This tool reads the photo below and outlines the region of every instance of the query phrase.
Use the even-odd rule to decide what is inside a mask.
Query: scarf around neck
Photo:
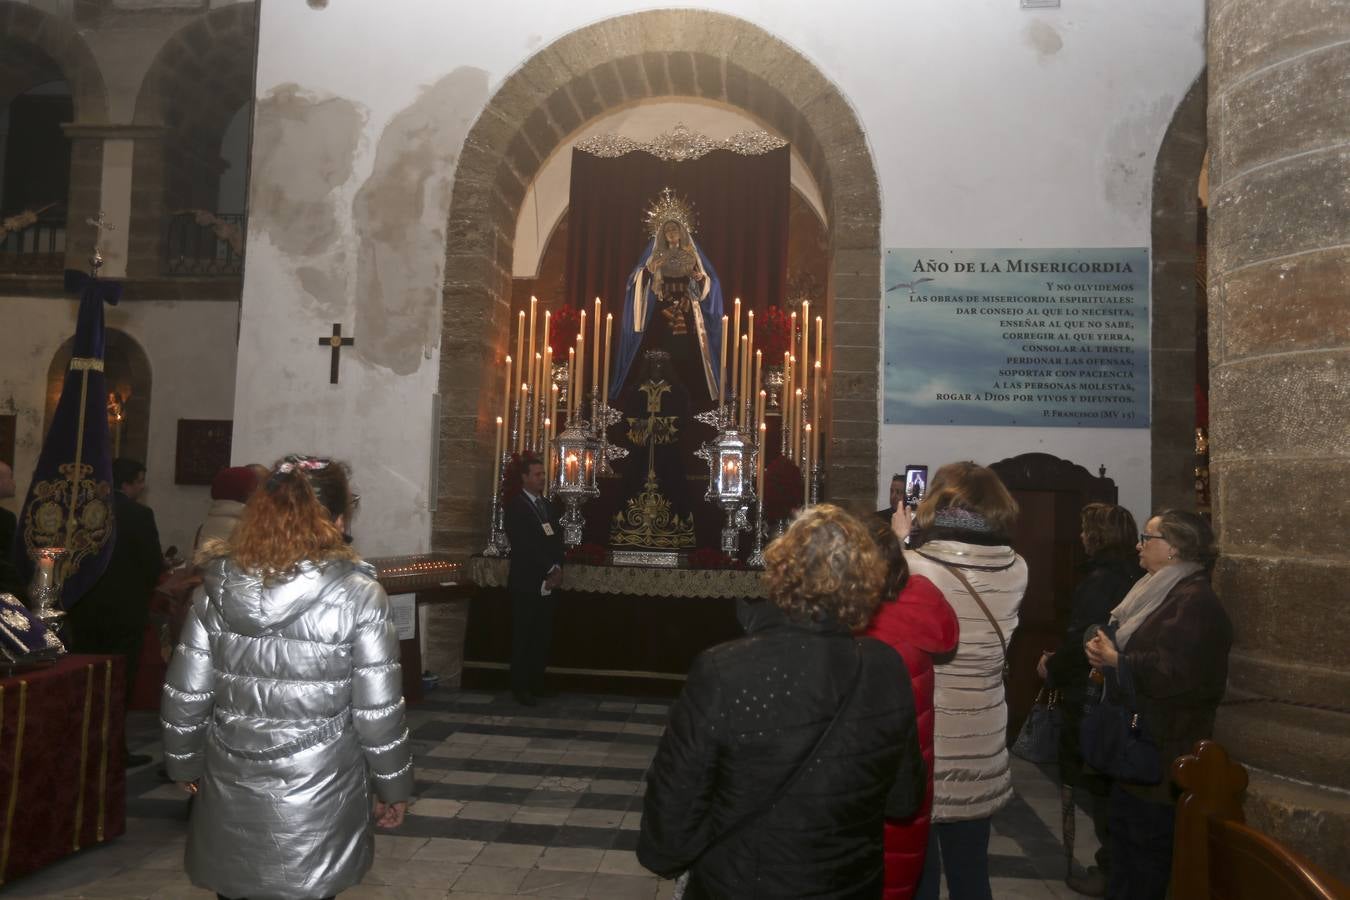
[[[1132,635],[1163,603],[1172,589],[1182,580],[1203,569],[1199,563],[1183,560],[1163,568],[1155,573],[1147,574],[1134,585],[1119,604],[1111,612],[1110,621],[1117,626],[1115,641],[1118,649],[1123,649]]]

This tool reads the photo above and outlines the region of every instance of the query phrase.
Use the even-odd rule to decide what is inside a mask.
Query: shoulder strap
[[[944,563],[939,563],[960,581],[978,605],[996,633],[1003,653],[1003,664],[1005,679],[1008,672],[1008,649],[1006,640],[1001,628],[982,598],[964,574],[957,567]]]
[[[693,867],[699,859],[769,811],[780,799],[786,795],[815,758],[842,717],[856,693],[861,678],[862,664],[861,651],[858,641],[854,638],[856,665],[850,685],[832,718],[809,751],[799,762],[788,778],[772,796],[750,812],[741,817],[709,842],[689,864],[689,868]]]

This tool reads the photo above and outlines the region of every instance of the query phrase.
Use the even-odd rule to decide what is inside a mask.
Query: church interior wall
[[[691,5],[742,17],[800,49],[851,103],[864,128],[877,167],[882,199],[881,247],[1043,247],[1148,246],[1152,162],[1171,114],[1203,63],[1204,8],[1197,0],[1030,12],[1006,2],[818,5],[784,8],[767,0],[724,0]],[[430,410],[439,364],[435,335],[371,336],[385,346],[361,348],[380,303],[336,273],[372,250],[354,235],[353,200],[371,178],[389,127],[449,78],[457,85],[436,108],[411,113],[447,137],[442,158],[452,171],[463,137],[495,87],[533,54],[573,29],[632,10],[616,0],[589,0],[565,5],[518,3],[510,16],[464,12],[430,0],[407,0],[393,17],[380,5],[269,5],[262,10],[257,89],[263,100],[290,92],[312,106],[347,105],[352,114],[340,130],[343,159],[329,159],[335,134],[300,111],[286,121],[288,141],[320,148],[320,159],[293,174],[312,179],[315,194],[298,179],[252,195],[252,232],[237,407],[269,421],[284,409],[292,431],[330,434],[334,453],[355,451],[355,463],[387,470],[396,484],[389,502],[420,501],[415,514],[376,513],[379,549],[415,550],[424,545],[437,442]],[[879,441],[881,481],[900,464],[975,456],[985,462],[1031,450],[1050,451],[1117,478],[1123,503],[1140,515],[1149,507],[1149,435],[1142,429],[972,429],[883,426]],[[334,233],[348,236],[316,249],[289,247],[265,221],[275,210],[327,204]],[[452,186],[445,171],[413,167],[404,173],[412,181],[410,214],[430,230],[442,228]],[[338,319],[363,323],[337,389],[322,383],[327,356],[313,344]],[[280,399],[273,387],[283,372],[313,381],[306,405]],[[444,271],[440,249],[404,257],[434,284]],[[488,323],[464,318],[463,327],[504,348],[504,320]],[[482,422],[441,422],[465,435],[464,452],[472,451]],[[362,419],[347,435],[326,427],[359,409]],[[239,444],[254,453],[278,448],[275,434]],[[255,179],[271,150],[254,147]],[[389,442],[358,438],[357,433],[396,433]]]
[[[106,326],[124,331],[139,343],[149,358],[152,382],[147,463],[147,502],[154,508],[163,547],[175,545],[184,553],[190,552],[193,538],[210,502],[208,486],[174,484],[178,419],[231,419],[234,405],[235,343],[239,305],[232,302],[128,302],[106,309]],[[17,513],[42,444],[48,366],[54,353],[73,334],[78,305],[44,298],[0,297],[0,310],[7,322],[23,325],[0,330],[0,401],[0,413],[16,415],[15,469],[17,497],[0,503]]]

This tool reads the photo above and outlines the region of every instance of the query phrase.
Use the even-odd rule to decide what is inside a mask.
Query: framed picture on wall
[[[232,436],[232,420],[203,420],[179,419],[177,427],[177,440],[175,462],[175,483],[183,485],[210,485],[219,470],[229,465]]]
[[[17,416],[13,414],[2,414],[0,418],[0,461],[12,467],[14,467],[16,447],[16,430]]]

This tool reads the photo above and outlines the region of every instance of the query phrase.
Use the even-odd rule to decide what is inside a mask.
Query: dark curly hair
[[[880,599],[886,573],[882,558],[866,527],[842,508],[829,504],[820,504],[807,509],[797,517],[784,535],[773,542],[765,552],[765,581],[770,599],[792,619],[801,622],[822,621],[833,617],[851,628],[861,628],[868,622]]]
[[[1081,531],[1084,548],[1089,557],[1100,557],[1122,559],[1135,558],[1135,546],[1139,529],[1131,513],[1123,507],[1112,504],[1094,502],[1085,505],[1081,513]]]
[[[886,576],[882,587],[881,602],[887,602],[896,599],[908,580],[910,573],[900,540],[890,525],[883,523],[872,526],[870,532],[886,569]]]

